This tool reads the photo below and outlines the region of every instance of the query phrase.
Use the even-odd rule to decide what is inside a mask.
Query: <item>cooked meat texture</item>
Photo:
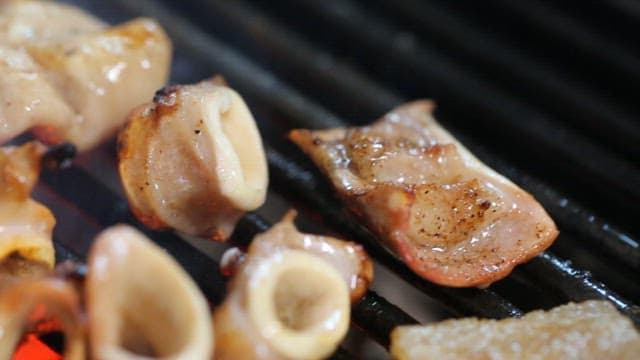
[[[0,273],[16,275],[29,275],[51,269],[54,264],[54,251],[52,241],[52,231],[55,224],[55,219],[49,209],[31,198],[31,192],[38,179],[40,171],[40,159],[45,150],[44,146],[36,142],[31,142],[18,147],[0,147]]]
[[[80,300],[73,285],[61,279],[50,277],[18,278],[0,275],[0,327],[2,331],[0,338],[0,359],[11,359],[15,349],[25,332],[36,330],[38,325],[45,322],[52,321],[59,325],[65,339],[63,358],[71,360],[85,360],[85,337],[83,324],[80,318]]]
[[[5,30],[0,37],[1,46],[14,50],[13,60],[2,66],[10,71],[1,75],[0,90],[4,95],[13,88],[13,94],[0,103],[0,142],[4,142],[30,128],[35,128],[37,134],[43,141],[52,142],[71,141],[81,150],[86,150],[112,135],[125,120],[129,111],[145,101],[167,80],[171,54],[171,44],[165,33],[155,21],[147,19],[138,19],[109,29],[99,20],[72,7],[51,2],[29,1],[9,1],[0,6],[0,29]]]
[[[0,45],[0,143],[10,139],[23,132],[37,126],[43,135],[50,129],[64,128],[76,117],[76,113],[59,94],[56,88],[49,83],[43,69],[35,63],[29,54],[23,49],[9,47],[4,45]]]
[[[18,47],[23,46],[44,46],[63,43],[80,34],[94,32],[98,32],[107,27],[106,23],[83,11],[70,5],[51,1],[17,0],[1,0],[0,5],[0,42]]]
[[[259,207],[265,200],[268,180],[266,160],[260,136],[253,117],[242,99],[235,91],[213,80],[207,80],[194,85],[171,86],[159,91],[153,101],[131,112],[129,124],[121,133],[119,139],[119,170],[132,210],[143,223],[154,228],[172,228],[191,235],[202,236],[222,240],[230,235],[237,221],[245,212]]]
[[[572,359],[640,359],[640,335],[629,319],[620,314],[610,303],[603,301],[588,301],[560,306],[549,311],[534,311],[521,318],[513,318],[501,320],[484,320],[473,318],[450,320],[427,326],[400,326],[393,331],[391,337],[391,350],[393,358],[401,360],[410,359],[559,359],[567,360]]]
[[[165,250],[158,247],[141,233],[127,225],[116,225],[105,230],[98,235],[89,253],[85,293],[89,322],[89,335],[91,346],[91,358],[100,360],[115,359],[210,359],[213,352],[213,333],[210,314],[207,302],[195,283],[184,270]]]
[[[216,331],[216,359],[316,359],[325,358],[333,352],[346,334],[349,320],[350,299],[357,300],[367,288],[372,276],[371,262],[358,245],[327,237],[300,233],[293,224],[294,212],[290,212],[283,221],[255,237],[246,254],[241,257],[234,257],[235,264],[224,264],[233,267],[232,276],[225,301],[213,312]]]
[[[368,289],[373,279],[373,263],[361,245],[327,236],[317,235],[299,232],[294,223],[296,212],[292,210],[286,214],[282,220],[264,233],[256,235],[251,244],[249,250],[249,254],[273,254],[287,249],[292,250],[301,250],[318,257],[329,263],[341,274],[350,290],[352,302],[358,301]],[[237,269],[247,258],[247,254],[239,252],[237,248],[233,248],[224,253],[222,262],[223,272],[227,274],[233,274]]]
[[[552,220],[532,196],[482,163],[440,126],[431,115],[433,104],[428,101],[416,101],[398,107],[370,126],[324,130],[293,130],[289,137],[307,153],[321,170],[328,175],[338,192],[352,211],[420,276],[439,284],[458,287],[486,285],[504,277],[518,264],[526,261],[546,249],[556,237],[558,232]]]

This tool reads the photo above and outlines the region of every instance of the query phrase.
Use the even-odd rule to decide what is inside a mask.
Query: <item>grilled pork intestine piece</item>
[[[556,237],[558,232],[552,220],[532,196],[482,163],[440,126],[431,115],[433,103],[426,101],[416,101],[396,108],[370,126],[313,131],[307,130],[293,130],[289,137],[308,154],[320,169],[328,175],[350,209],[419,275],[438,284],[458,287],[486,285],[504,277],[518,264],[526,261],[546,249]]]
[[[97,32],[107,27],[106,23],[95,17],[73,6],[53,1],[23,0],[0,0],[0,42],[18,46],[27,44],[44,45],[61,43],[81,33]]]
[[[409,359],[621,359],[638,359],[640,355],[640,335],[629,319],[617,312],[614,306],[604,301],[587,301],[582,303],[572,303],[554,308],[548,311],[533,311],[520,318],[514,318],[499,320],[484,320],[473,318],[450,320],[426,326],[417,325],[396,327],[391,335],[391,352],[394,359],[402,360]]]
[[[23,49],[12,48],[5,45],[0,45],[0,100],[0,143],[13,137],[25,131],[33,128],[44,135],[48,129],[62,128],[68,125],[76,116],[75,112],[59,94],[54,86],[47,81],[44,71],[40,66],[36,64],[29,54]]]
[[[42,144],[35,142],[30,142],[18,147],[9,146],[0,148],[0,273],[7,273],[15,275],[25,275],[44,272],[54,267],[54,251],[52,241],[52,231],[55,224],[55,218],[49,209],[31,198],[31,193],[39,177],[41,158],[46,149]]]
[[[342,274],[325,260],[301,250],[283,248],[273,252],[250,251],[229,285],[227,297],[221,306],[215,309],[214,320],[216,335],[216,359],[322,359],[331,355],[345,335],[348,328],[350,312],[349,292]]]
[[[0,29],[4,30],[0,40],[3,48],[13,49],[18,54],[3,50],[8,56],[4,59],[2,79],[0,83],[0,95],[6,96],[0,104],[0,142],[5,141],[32,127],[41,139],[50,142],[72,141],[80,150],[88,149],[113,134],[125,120],[129,111],[149,98],[155,90],[166,82],[171,58],[171,42],[159,25],[154,20],[140,19],[110,28],[97,19],[74,8],[52,2],[28,1],[9,1],[0,6]]]
[[[272,254],[285,250],[301,250],[318,257],[324,260],[336,269],[341,275],[349,288],[352,302],[358,301],[368,289],[373,279],[373,263],[361,245],[326,236],[301,233],[296,227],[294,223],[296,212],[292,210],[286,214],[282,220],[267,231],[256,236],[251,243],[249,253],[252,257],[258,254]],[[226,274],[233,274],[247,258],[247,254],[241,253],[237,248],[233,248],[224,253],[221,266]]]
[[[231,233],[237,221],[245,212],[259,207],[265,200],[268,178],[266,160],[261,140],[254,119],[243,100],[236,92],[212,79],[192,85],[182,85],[167,87],[158,92],[153,102],[140,107],[130,115],[130,122],[120,135],[119,165],[120,175],[133,211],[142,222],[153,228],[173,228],[187,234],[225,240]]]
[[[138,231],[126,225],[117,225],[100,233],[90,251],[85,291],[89,321],[89,330],[92,355],[94,359],[140,359],[144,356],[172,359],[210,359],[213,351],[213,331],[207,302],[193,281],[177,262]]]
[[[2,332],[0,336],[0,359],[11,359],[14,352],[25,332],[33,331],[37,332],[40,326],[47,324],[53,324],[64,333],[64,359],[77,360],[85,359],[84,333],[82,323],[80,319],[79,299],[74,286],[61,279],[50,277],[34,278],[15,278],[4,275],[0,278],[0,328]]]

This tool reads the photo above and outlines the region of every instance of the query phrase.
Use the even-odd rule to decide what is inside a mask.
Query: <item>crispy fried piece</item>
[[[588,301],[577,304],[573,303],[555,308],[549,311],[534,311],[520,318],[513,318],[501,320],[482,320],[474,318],[451,320],[427,326],[399,326],[391,333],[391,351],[393,358],[401,360],[410,359],[537,359],[640,359],[640,336],[629,319],[620,314],[610,303],[603,301]]]
[[[38,142],[31,142],[18,147],[0,147],[0,263],[1,272],[17,275],[25,275],[42,272],[53,268],[54,262],[54,251],[52,241],[52,231],[55,224],[55,218],[49,209],[31,198],[31,193],[39,177],[40,169],[40,159],[46,148]]]
[[[554,223],[533,197],[479,161],[436,122],[431,115],[433,103],[426,101],[416,101],[396,108],[370,126],[324,130],[294,130],[288,136],[308,154],[320,169],[329,176],[339,194],[352,211],[420,276],[437,283],[450,286],[482,286],[503,278],[518,264],[527,261],[551,245],[558,233]]]

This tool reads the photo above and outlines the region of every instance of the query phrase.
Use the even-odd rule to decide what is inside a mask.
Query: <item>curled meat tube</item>
[[[228,296],[222,305],[214,311],[214,321],[216,332],[216,359],[319,359],[327,357],[334,351],[347,332],[350,313],[349,293],[346,285],[340,273],[325,261],[304,251],[287,249],[273,254],[261,254],[255,257],[249,256],[236,274],[230,286]]]
[[[260,136],[252,115],[241,97],[233,90],[212,79],[192,85],[180,85],[164,88],[156,94],[154,101],[138,108],[131,113],[129,124],[119,136],[119,172],[133,212],[145,225],[155,228],[172,228],[190,235],[209,237],[221,240],[227,238],[244,212],[252,210],[263,204],[266,196],[268,178],[266,160]]]
[[[50,210],[30,197],[34,186],[39,177],[41,158],[47,148],[36,142],[30,142],[18,147],[9,146],[0,148],[0,273],[6,273],[16,275],[23,275],[42,272],[52,269],[54,264],[54,251],[52,241],[52,231],[56,221]]]
[[[75,288],[70,284],[60,279],[54,278],[12,278],[4,275],[0,281],[0,339],[0,359],[10,359],[25,331],[36,331],[38,325],[48,321],[53,321],[58,325],[65,336],[64,352],[63,357],[69,360],[85,360],[84,335],[83,328],[79,318],[79,299]]]
[[[293,222],[296,212],[290,211],[281,222],[273,226],[270,230],[255,237],[246,254],[240,255],[236,249],[228,251],[222,259],[226,272],[234,274],[227,299],[214,313],[218,359],[248,358],[253,359],[317,359],[329,356],[336,348],[346,333],[350,311],[349,300],[357,301],[368,288],[373,276],[372,263],[360,245],[324,236],[305,234],[298,231]]]
[[[327,262],[341,274],[349,289],[352,303],[358,301],[368,289],[373,280],[373,263],[360,244],[325,236],[302,233],[295,227],[294,220],[297,214],[295,210],[290,210],[279,223],[275,224],[272,228],[262,234],[258,234],[252,242],[248,254],[272,254],[286,249],[301,250],[318,257]],[[248,256],[235,247],[224,253],[222,264],[224,273],[232,275]]]
[[[90,252],[85,290],[89,320],[89,332],[93,359],[142,359],[155,358],[178,359],[210,359],[213,351],[213,331],[207,302],[193,281],[177,262],[135,229],[124,225],[117,225],[102,232],[97,238]]]

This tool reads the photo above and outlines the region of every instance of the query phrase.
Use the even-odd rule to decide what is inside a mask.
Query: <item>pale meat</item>
[[[55,218],[49,209],[31,198],[31,193],[39,177],[40,169],[40,159],[46,148],[38,143],[33,142],[17,147],[0,147],[0,274],[25,275],[40,273],[53,268],[54,262],[54,250],[52,240],[52,233],[55,222]]]
[[[18,0],[0,0],[0,42],[18,47],[26,45],[45,45],[62,43],[79,34],[99,31],[107,27],[106,23],[83,11],[70,5],[52,1]]]
[[[585,359],[640,359],[640,335],[629,319],[620,314],[610,303],[603,301],[588,301],[577,304],[573,303],[555,308],[549,311],[534,311],[521,318],[515,318],[500,320],[482,320],[474,318],[447,321],[427,326],[400,326],[393,331],[391,337],[391,350],[393,358],[398,360],[419,359],[496,359]]]
[[[80,35],[64,43],[43,47],[31,48],[30,53],[41,66],[46,69],[49,79],[79,116],[70,124],[70,128],[62,136],[77,146],[79,150],[85,150],[113,135],[126,120],[127,114],[135,107],[145,102],[155,91],[167,82],[171,56],[171,46],[168,38],[160,26],[152,19],[137,19],[99,32]]]
[[[20,59],[20,66],[10,63],[3,66],[9,70],[9,77],[0,81],[4,94],[14,85],[12,97],[20,100],[0,102],[0,142],[4,142],[30,128],[34,128],[38,136],[44,141],[55,143],[65,140],[71,141],[81,150],[86,150],[111,136],[126,119],[126,115],[134,107],[142,103],[167,81],[171,55],[171,44],[163,30],[155,21],[148,19],[138,19],[110,28],[92,16],[72,7],[51,2],[29,1],[7,1],[0,6],[0,29],[4,30],[0,38],[0,45],[20,52],[23,56],[30,57],[31,61]],[[44,113],[43,109],[48,109],[51,113]]]
[[[431,114],[434,105],[428,101],[417,101],[398,107],[370,126],[324,130],[293,130],[290,136],[332,180],[334,186],[352,211],[420,276],[437,283],[450,286],[479,286],[491,283],[504,277],[518,264],[526,261],[546,249],[556,237],[558,232],[552,220],[532,196],[480,162],[437,123]]]
[[[133,211],[142,222],[153,228],[172,228],[188,234],[223,240],[229,236],[239,218],[247,211],[253,210],[263,204],[266,196],[268,178],[266,160],[259,132],[252,115],[241,97],[233,90],[211,79],[192,85],[178,85],[165,88],[158,92],[153,101],[138,108],[131,113],[128,125],[121,133],[119,139],[119,172]]]
[[[294,212],[289,212],[281,223],[274,225],[270,230],[256,236],[242,259],[234,264],[233,278],[229,285],[227,298],[214,312],[216,335],[216,359],[324,359],[333,352],[344,337],[348,328],[351,301],[357,301],[367,289],[372,279],[371,261],[358,245],[332,238],[301,233],[293,225]]]
[[[89,254],[85,293],[89,322],[89,337],[91,345],[91,358],[96,360],[185,359],[210,359],[213,353],[214,337],[209,309],[206,300],[195,283],[178,263],[165,251],[153,243],[141,233],[127,225],[115,225],[98,234]]]
[[[75,112],[59,94],[56,88],[49,83],[42,68],[34,62],[30,55],[23,49],[0,45],[0,143],[10,139],[18,134],[38,126],[40,131],[44,136],[48,129],[65,128],[77,116]]]
[[[249,250],[250,254],[273,254],[288,249],[301,250],[318,257],[332,265],[342,276],[350,290],[352,302],[358,301],[368,289],[373,279],[373,263],[361,245],[327,236],[303,233],[298,230],[294,223],[296,212],[292,210],[286,214],[282,220],[267,231],[256,236],[252,242]],[[245,254],[238,256],[235,249],[226,252],[223,260],[222,265],[226,274],[233,274],[237,268],[246,258]]]

